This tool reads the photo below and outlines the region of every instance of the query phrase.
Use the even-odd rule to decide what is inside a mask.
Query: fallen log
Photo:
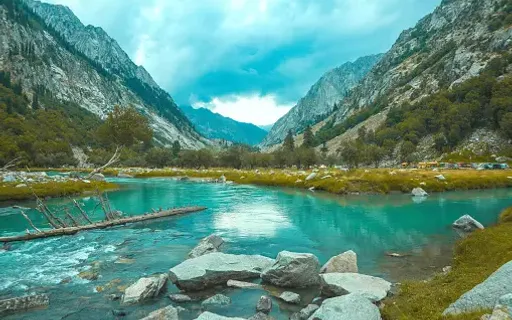
[[[206,209],[206,207],[187,207],[185,208],[180,208],[153,213],[118,219],[94,223],[77,227],[72,227],[60,228],[47,231],[43,231],[39,233],[32,233],[19,236],[5,237],[0,237],[0,243],[5,243],[21,241],[27,241],[32,240],[52,237],[73,235],[79,232],[84,231],[109,228],[111,227],[146,221],[178,215],[202,211]]]

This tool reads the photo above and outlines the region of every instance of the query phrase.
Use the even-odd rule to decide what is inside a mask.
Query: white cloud
[[[255,94],[248,96],[243,96],[233,95],[225,97],[215,98],[208,103],[202,102],[193,102],[192,106],[196,108],[207,108],[213,111],[241,122],[253,123],[257,125],[267,125],[275,122],[281,117],[288,112],[293,105],[279,105],[276,100],[276,97],[272,95],[262,96]]]

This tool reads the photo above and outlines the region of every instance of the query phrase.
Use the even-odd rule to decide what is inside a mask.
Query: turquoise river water
[[[360,272],[383,277],[392,281],[427,278],[450,263],[452,247],[458,237],[449,226],[454,220],[464,214],[470,214],[485,225],[495,224],[500,210],[512,205],[512,190],[496,190],[446,193],[432,196],[423,201],[414,200],[408,195],[342,197],[324,194],[284,189],[174,181],[174,179],[112,179],[122,186],[121,190],[108,193],[113,208],[132,215],[144,213],[153,209],[197,205],[209,207],[206,211],[157,221],[100,231],[84,232],[74,236],[13,244],[9,251],[0,250],[0,298],[35,292],[46,292],[50,294],[50,308],[9,316],[5,319],[116,319],[111,310],[121,309],[127,313],[125,319],[140,319],[150,312],[171,303],[165,295],[144,305],[125,308],[107,298],[143,276],[165,272],[185,259],[187,254],[201,238],[216,232],[225,239],[224,252],[238,254],[261,254],[273,258],[282,250],[315,253],[323,264],[332,256],[347,250],[353,250],[357,253]],[[257,300],[265,291],[218,288],[214,290],[232,297],[233,302],[229,307],[212,311],[228,316],[253,316]],[[0,209],[0,236],[22,234],[29,227],[17,209],[6,207]],[[276,302],[272,315],[278,319],[285,319],[296,309]],[[78,274],[94,265],[99,271],[100,278],[92,282],[81,279]],[[187,315],[191,320],[200,313],[200,305],[184,305],[190,311]],[[43,220],[32,208],[27,212],[36,224],[43,227]],[[93,197],[81,198],[87,210],[92,210],[96,203]],[[51,200],[50,207],[58,207],[68,204],[67,200]],[[406,258],[394,258],[387,256],[390,251],[405,254]],[[15,203],[28,208],[35,206],[33,202]],[[314,296],[315,292],[303,292],[305,300]],[[168,284],[168,292],[178,292],[174,285]],[[101,216],[98,209],[95,218],[99,220]]]

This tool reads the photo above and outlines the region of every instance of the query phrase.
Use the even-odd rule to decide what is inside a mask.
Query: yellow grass
[[[106,182],[97,182],[93,181],[90,183],[86,183],[82,181],[73,181],[57,182],[53,181],[46,183],[31,183],[26,187],[15,188],[20,183],[0,183],[0,201],[15,200],[28,200],[34,198],[34,192],[39,198],[52,197],[61,197],[81,194],[91,192],[117,189],[119,187],[114,184]]]

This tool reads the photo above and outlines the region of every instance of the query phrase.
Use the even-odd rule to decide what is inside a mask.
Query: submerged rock
[[[321,268],[320,273],[358,273],[357,259],[357,255],[354,251],[350,250],[331,258],[325,265]]]
[[[385,298],[391,289],[391,283],[383,279],[371,276],[354,273],[330,273],[321,275],[321,291],[323,296],[331,297],[344,295],[352,293],[356,293],[364,297],[373,302],[378,302]]]
[[[246,319],[235,317],[227,317],[219,315],[209,312],[204,312],[195,320],[244,320]]]
[[[231,303],[231,299],[228,297],[224,295],[220,294],[217,294],[203,301],[201,305],[204,307],[215,306],[225,306],[230,304]]]
[[[214,234],[202,239],[199,243],[188,255],[189,258],[194,258],[207,254],[215,252],[218,252],[220,247],[224,242],[224,240],[219,236]]]
[[[197,291],[220,284],[225,284],[229,280],[242,280],[256,278],[260,276],[261,272],[271,266],[275,260],[259,255],[237,255],[215,252],[210,254],[187,260],[176,266],[170,269],[170,279],[179,289],[190,291]]]
[[[241,281],[233,280],[228,280],[227,282],[227,286],[230,287],[242,289],[262,289],[262,286],[258,284],[254,283]]]
[[[455,302],[448,307],[443,313],[443,315],[455,315],[463,313],[469,313],[485,309],[492,309],[497,303],[500,298],[512,292],[512,261],[504,265],[490,276],[483,282],[479,284],[469,291],[464,294]]]
[[[49,296],[46,294],[39,294],[37,295],[31,295],[19,297],[12,298],[3,300],[0,300],[0,316],[4,314],[13,313],[29,310],[31,309],[47,307],[49,304]]]
[[[469,215],[464,215],[455,221],[452,226],[456,229],[461,230],[465,232],[472,232],[478,230],[484,229],[484,226],[479,222]]]
[[[178,320],[180,319],[179,315],[184,309],[179,307],[169,306],[166,307],[152,312],[148,315],[148,316],[140,320]]]
[[[428,194],[424,189],[420,188],[414,188],[412,191],[412,195],[416,197],[424,197],[428,196]]]
[[[182,303],[195,301],[190,296],[183,294],[172,294],[168,296],[170,300],[177,303]]]
[[[279,287],[300,288],[304,288],[319,285],[319,274],[320,266],[317,257],[312,254],[304,253],[295,253],[286,251],[282,251],[278,255],[275,263],[261,274],[261,277],[264,282],[272,284]]]
[[[358,294],[349,294],[344,296],[332,298],[325,300],[318,310],[313,313],[309,318],[309,320],[381,320],[380,312],[377,306],[372,303],[366,298]]]
[[[301,300],[301,298],[299,294],[293,292],[285,291],[287,292],[283,292],[278,298],[290,304],[299,304]]]
[[[266,296],[261,296],[258,302],[256,309],[257,312],[261,312],[267,314],[269,314],[272,309],[272,300],[270,297]]]
[[[156,297],[160,294],[168,280],[168,275],[159,275],[146,278],[142,278],[127,288],[122,298],[121,304],[124,305],[136,304]]]

